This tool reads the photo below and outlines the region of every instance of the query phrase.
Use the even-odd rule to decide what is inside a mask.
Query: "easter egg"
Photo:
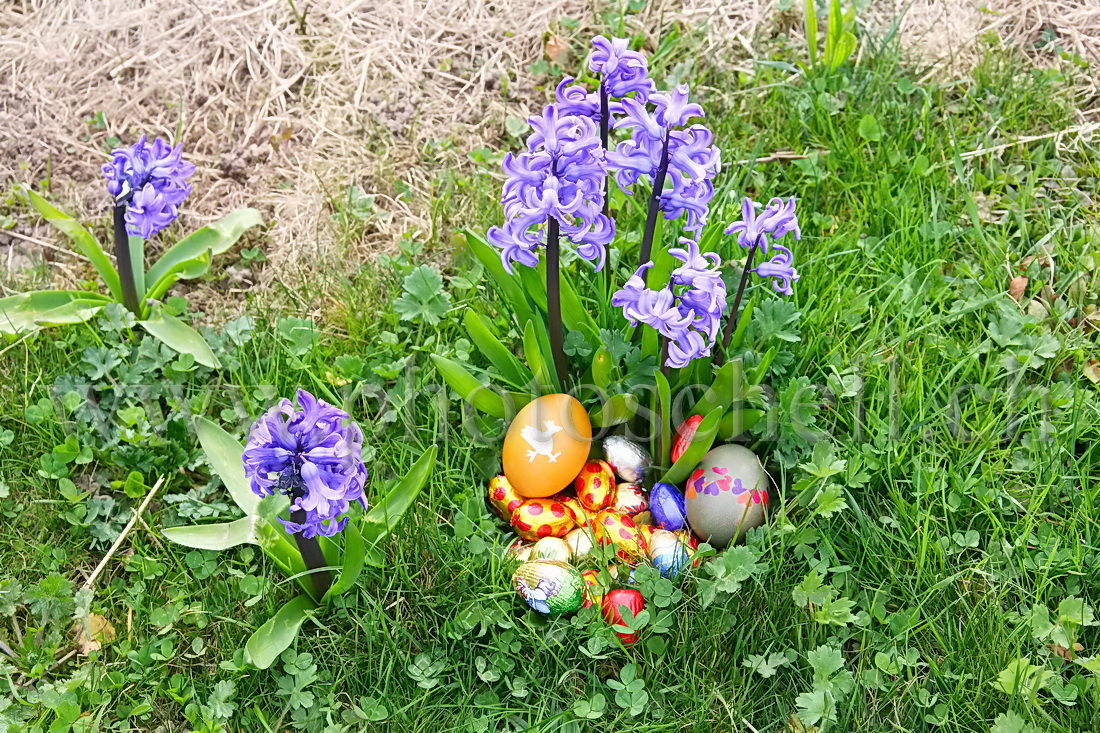
[[[564,562],[568,562],[571,554],[571,549],[565,540],[557,537],[549,536],[541,539],[536,542],[531,549],[530,558],[534,560],[555,560]]]
[[[531,559],[532,543],[526,541],[521,538],[516,540],[507,548],[506,557],[514,561],[521,562],[525,562]]]
[[[646,492],[639,483],[619,483],[616,489],[614,509],[631,516],[638,514],[649,508],[649,502]]]
[[[650,456],[641,446],[621,436],[610,436],[603,441],[603,452],[605,460],[617,476],[626,482],[642,482],[648,469],[652,463]]]
[[[566,536],[564,540],[568,546],[572,557],[578,559],[586,556],[590,553],[594,545],[592,533],[588,528],[578,528],[569,532]]]
[[[575,526],[566,509],[563,505],[550,499],[537,498],[525,500],[514,512],[510,521],[513,528],[520,537],[529,540],[537,540],[544,537],[563,537]]]
[[[689,564],[690,558],[683,538],[677,534],[668,530],[658,529],[653,532],[648,545],[649,557],[652,563],[665,578],[675,578],[683,568]]]
[[[580,608],[585,596],[585,583],[579,571],[566,563],[554,560],[533,560],[523,564],[517,569],[512,578],[512,583],[517,592],[534,610],[544,614],[558,614],[574,612]]]
[[[607,592],[602,601],[602,612],[606,621],[611,624],[623,624],[622,607],[627,608],[634,617],[645,607],[644,597],[637,589],[615,589]],[[633,644],[637,642],[640,634],[616,631],[617,634],[624,644]]]
[[[686,483],[685,500],[688,521],[692,529],[701,539],[718,548],[722,548],[744,535],[747,530],[761,525],[764,521],[766,508],[769,501],[769,480],[757,456],[744,446],[731,444],[719,446],[707,453]]]
[[[658,482],[653,487],[650,493],[650,509],[656,525],[665,530],[676,531],[685,527],[687,523],[685,497],[676,487],[668,483]]]
[[[616,485],[614,475],[610,466],[605,461],[596,460],[587,462],[574,480],[574,484],[579,502],[588,511],[597,512],[610,506],[614,503]]]
[[[557,494],[551,498],[565,507],[571,518],[578,527],[584,527],[588,526],[588,513],[576,497],[563,494]]]
[[[645,549],[644,540],[635,522],[627,515],[611,510],[602,511],[594,518],[592,526],[596,541],[602,544],[612,544],[616,546],[618,556],[628,562],[635,562],[645,557]]]
[[[512,515],[515,510],[523,501],[523,497],[516,494],[505,476],[499,475],[490,480],[488,486],[488,496],[490,504],[497,514],[506,521],[510,521]]]
[[[703,419],[703,415],[692,415],[683,422],[677,429],[671,448],[671,459],[674,464],[680,458],[690,445]]]
[[[552,394],[535,399],[520,410],[509,427],[503,443],[502,459],[504,473],[516,493],[523,497],[536,498],[552,496],[568,486],[581,470],[588,458],[591,439],[591,426],[589,418],[580,402],[566,394]]]
[[[598,575],[598,571],[591,569],[585,569],[581,574],[586,586],[586,596],[583,605],[584,609],[593,605],[602,606],[603,595],[599,592]]]

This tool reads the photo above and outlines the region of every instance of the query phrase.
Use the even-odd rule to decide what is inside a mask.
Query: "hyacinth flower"
[[[555,105],[548,105],[542,115],[530,119],[533,131],[528,138],[528,150],[518,155],[508,154],[503,161],[506,178],[502,197],[506,220],[503,226],[494,226],[488,231],[487,240],[501,250],[501,259],[506,270],[511,274],[514,261],[532,268],[538,265],[538,247],[546,247],[547,305],[551,348],[558,377],[564,380],[567,372],[560,307],[559,254],[561,234],[573,243],[579,256],[594,263],[597,272],[605,266],[607,246],[614,236],[614,223],[603,211],[606,164],[604,151],[597,136],[595,123],[588,117],[562,114]]]
[[[710,202],[714,194],[713,179],[720,168],[720,154],[713,142],[713,133],[702,124],[688,124],[689,120],[703,116],[702,107],[688,100],[688,85],[681,85],[671,92],[650,95],[647,102],[632,98],[622,100],[623,115],[615,127],[629,131],[629,137],[607,156],[617,184],[624,193],[632,195],[635,184],[644,177],[652,180],[652,189],[640,251],[640,263],[650,261],[657,216],[661,211],[668,220],[684,217],[683,229],[696,237],[706,223]]]
[[[327,565],[316,536],[331,537],[344,530],[349,520],[347,515],[353,502],[367,508],[364,491],[368,475],[361,457],[363,433],[346,412],[316,398],[307,391],[299,389],[296,396],[298,409],[286,398],[258,419],[253,426],[242,456],[246,476],[254,493],[261,497],[282,493],[290,498],[290,520],[279,519],[287,531],[294,536],[307,567],[310,571],[319,597],[323,596],[331,582],[328,571],[319,570]]]
[[[732,224],[725,230],[725,234],[736,234],[738,245],[747,250],[746,261],[731,310],[730,317],[724,330],[722,346],[724,352],[737,326],[740,306],[750,273],[766,278],[772,278],[774,291],[787,296],[793,295],[792,284],[799,279],[799,274],[793,266],[793,256],[790,250],[778,242],[789,233],[796,241],[800,240],[801,234],[797,217],[795,199],[774,198],[758,212],[759,204],[746,196],[742,203],[742,220]],[[753,267],[757,253],[771,257]],[[715,363],[722,363],[720,355]]]
[[[662,365],[664,369],[685,367],[694,359],[709,356],[717,338],[726,304],[726,290],[719,271],[720,259],[716,253],[701,253],[697,241],[681,237],[682,248],[672,248],[668,252],[682,263],[672,271],[667,287],[656,290],[646,287],[646,275],[653,262],[644,263],[612,298],[612,304],[623,309],[624,316],[631,325],[646,324],[662,335]]]
[[[190,193],[192,187],[185,182],[195,171],[195,166],[182,158],[182,145],[173,146],[159,137],[149,146],[144,135],[135,145],[114,150],[111,155],[111,161],[102,167],[108,191],[113,198],[115,251],[123,293],[124,306],[139,316],[141,307],[135,273],[144,270],[142,247],[140,243],[131,243],[130,237],[149,239],[177,218],[178,208]]]

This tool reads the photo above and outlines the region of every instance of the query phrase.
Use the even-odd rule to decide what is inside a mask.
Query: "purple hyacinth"
[[[589,70],[600,75],[602,84],[610,97],[621,98],[633,93],[643,101],[655,90],[655,85],[648,77],[648,63],[644,54],[629,49],[629,39],[597,36],[591,41],[595,49],[589,63]]]
[[[345,515],[354,501],[366,508],[364,489],[368,475],[361,457],[363,441],[362,431],[347,413],[299,388],[296,397],[299,409],[286,398],[266,413],[254,424],[243,455],[244,467],[253,492],[262,497],[280,493],[290,495],[292,512],[303,511],[306,519],[301,523],[280,519],[288,532],[310,538],[320,535],[332,536],[343,530],[349,520]]]
[[[761,277],[774,278],[773,286],[776,291],[787,296],[793,295],[792,283],[799,279],[799,274],[793,266],[793,255],[789,249],[776,242],[790,232],[798,242],[801,235],[796,213],[796,202],[793,197],[784,202],[781,198],[774,198],[758,213],[756,209],[758,205],[746,196],[742,205],[742,221],[734,223],[725,230],[727,234],[737,234],[739,246],[750,250],[757,249],[764,254],[772,253],[771,259],[763,261],[750,270]]]
[[[142,136],[133,146],[113,150],[111,162],[103,165],[102,170],[107,181],[107,189],[114,198],[116,206],[126,206],[125,222],[128,234],[147,239],[171,223],[178,215],[178,208],[190,193],[191,187],[185,180],[195,172],[195,166],[182,158],[182,145],[173,146],[158,137],[151,146],[146,144],[146,137]]]
[[[669,341],[665,365],[676,369],[686,366],[693,359],[708,356],[717,338],[726,306],[726,290],[719,271],[720,259],[715,253],[701,253],[697,241],[682,237],[682,247],[669,250],[682,264],[672,271],[668,286],[659,290],[648,289],[645,285],[645,274],[653,262],[644,264],[612,298],[612,304],[623,309],[624,315],[632,325],[643,323],[657,330]]]
[[[534,130],[528,139],[528,151],[517,155],[507,154],[502,166],[507,177],[502,196],[506,219],[505,225],[492,227],[488,233],[488,241],[502,250],[501,257],[506,269],[511,273],[513,261],[533,267],[538,263],[537,247],[545,244],[547,224],[552,219],[557,222],[561,233],[577,246],[577,252],[582,258],[596,263],[596,271],[603,268],[606,257],[606,246],[614,236],[614,222],[602,212],[604,200],[602,184],[606,171],[606,161],[594,121],[586,117],[562,114],[554,105],[548,105],[542,115],[529,119]]]

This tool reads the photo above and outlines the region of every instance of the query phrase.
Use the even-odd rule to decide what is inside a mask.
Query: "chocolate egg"
[[[511,518],[511,525],[520,537],[530,540],[537,540],[544,537],[563,537],[575,526],[566,509],[562,504],[548,499],[526,499],[514,512]]]
[[[512,515],[515,510],[522,502],[524,498],[516,494],[505,476],[500,475],[490,479],[488,486],[488,498],[492,507],[500,517],[506,521],[510,521]]]
[[[569,562],[571,551],[570,547],[565,540],[557,537],[548,536],[537,541],[531,549],[530,555],[532,560],[555,560],[563,562]]]
[[[589,555],[594,545],[594,542],[591,530],[587,528],[578,528],[569,532],[566,536],[564,540],[568,546],[572,557],[578,559]]]
[[[585,569],[581,574],[586,586],[586,597],[582,607],[587,608],[594,605],[600,606],[602,604],[603,594],[599,592],[598,577],[598,571],[591,569]]]
[[[685,527],[687,522],[686,513],[685,497],[676,487],[668,483],[658,482],[653,487],[650,493],[650,503],[652,515],[657,526],[665,530],[676,531]]]
[[[677,534],[667,530],[659,529],[654,531],[650,539],[648,547],[650,560],[663,576],[667,578],[674,578],[689,564],[690,558],[683,538]]]
[[[748,449],[739,445],[731,444],[717,447],[706,454],[686,483],[685,500],[688,521],[692,529],[701,539],[718,548],[722,548],[744,535],[747,530],[762,525],[769,500],[769,480],[757,456]]]
[[[647,510],[649,506],[649,501],[646,493],[639,483],[619,483],[616,489],[614,509],[631,516],[638,514]]]
[[[537,398],[522,408],[510,425],[504,440],[502,455],[504,473],[518,495],[530,498],[550,497],[568,486],[581,470],[588,458],[591,439],[591,425],[588,416],[580,402],[566,394],[553,394]]]
[[[531,559],[532,543],[526,541],[521,538],[516,540],[507,548],[506,557],[514,561],[525,562]]]
[[[571,518],[578,527],[587,527],[589,521],[587,512],[576,497],[563,494],[557,494],[551,498],[565,507]]]
[[[671,459],[674,464],[680,458],[690,445],[703,419],[703,415],[693,415],[686,419],[677,429],[671,448]]]
[[[605,461],[595,460],[587,462],[574,481],[577,497],[583,508],[592,512],[598,512],[613,505],[615,497],[616,482],[611,468]]]
[[[574,612],[580,608],[585,596],[585,583],[579,571],[564,562],[552,560],[532,560],[520,566],[512,577],[512,583],[515,589],[534,610],[544,614],[558,614]]]
[[[610,466],[616,475],[624,481],[636,483],[643,481],[646,473],[652,462],[647,452],[639,445],[621,436],[610,436],[603,441],[603,452],[605,460]]]
[[[602,544],[612,544],[616,546],[618,556],[628,562],[637,562],[645,556],[645,546],[644,541],[636,524],[629,516],[612,510],[606,510],[601,512],[594,518],[592,526],[596,541]]]
[[[628,608],[632,616],[636,616],[645,606],[644,598],[638,590],[632,589],[615,589],[608,592],[604,597],[602,603],[603,616],[608,623],[622,625],[623,623],[622,607]],[[616,631],[617,634],[624,644],[633,644],[637,642],[640,636],[636,633],[622,632]]]

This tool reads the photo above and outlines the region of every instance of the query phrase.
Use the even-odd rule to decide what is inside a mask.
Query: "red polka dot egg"
[[[576,525],[565,506],[551,499],[537,498],[526,500],[517,507],[511,518],[511,524],[516,533],[524,539],[536,540],[546,537],[563,537]]]
[[[593,528],[596,540],[602,544],[612,544],[616,546],[618,556],[628,562],[637,562],[646,557],[645,542],[636,523],[628,516],[620,512],[612,511],[604,511],[597,515],[593,522]]]

